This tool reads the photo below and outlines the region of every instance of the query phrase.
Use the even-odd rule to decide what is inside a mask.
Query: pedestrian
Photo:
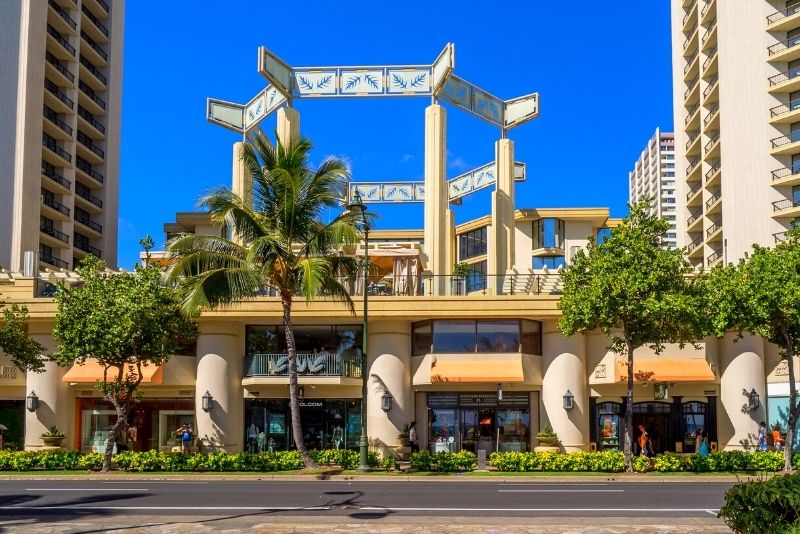
[[[409,427],[409,440],[411,451],[412,453],[419,452],[420,449],[418,443],[417,437],[416,422],[412,421]]]
[[[703,437],[703,429],[701,428],[697,428],[695,432],[695,447],[694,452],[699,454],[702,443]]]
[[[701,442],[699,452],[700,456],[704,457],[710,455],[710,450],[708,438],[706,431],[701,431]]]
[[[767,433],[766,422],[761,421],[758,431],[758,438],[757,451],[766,451],[768,447],[767,446]]]
[[[783,439],[780,425],[774,425],[772,434],[774,447],[776,451],[780,451],[782,445]]]
[[[181,427],[176,431],[181,441],[181,452],[186,453],[190,453],[191,444],[193,437],[193,433],[192,428],[188,421],[185,421]]]
[[[652,454],[652,444],[649,438],[649,434],[648,434],[644,425],[639,425],[639,429],[641,433],[638,439],[640,450],[640,456],[650,457]]]

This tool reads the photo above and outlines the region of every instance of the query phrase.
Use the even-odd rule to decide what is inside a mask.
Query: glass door
[[[478,410],[467,408],[462,408],[460,411],[461,416],[460,437],[460,449],[470,451],[475,453],[478,439],[480,434],[479,429]]]

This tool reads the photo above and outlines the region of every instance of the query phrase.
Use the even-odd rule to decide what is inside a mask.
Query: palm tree
[[[186,234],[176,237],[166,247],[174,261],[167,273],[168,280],[180,286],[184,311],[192,315],[221,304],[254,297],[268,289],[275,292],[281,299],[289,367],[290,409],[295,444],[307,468],[317,466],[304,445],[299,409],[297,357],[292,321],[293,300],[297,296],[304,297],[307,303],[322,295],[346,304],[354,314],[354,306],[348,292],[339,280],[356,272],[356,260],[339,254],[341,247],[358,243],[364,221],[354,212],[344,211],[328,223],[321,221],[324,209],[341,207],[350,175],[347,163],[328,157],[315,171],[309,162],[310,142],[302,138],[292,141],[285,147],[279,140],[274,146],[264,134],[260,133],[245,144],[242,159],[253,180],[253,199],[242,198],[228,188],[217,189],[201,199],[200,205],[208,209],[212,219],[231,239],[219,236]]]

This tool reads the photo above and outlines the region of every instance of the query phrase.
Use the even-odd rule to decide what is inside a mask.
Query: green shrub
[[[394,456],[388,455],[380,461],[380,467],[386,471],[390,471],[396,467],[396,460]]]
[[[36,460],[36,466],[48,470],[57,470],[61,469],[68,470],[74,470],[78,468],[81,455],[78,451],[48,451],[38,453]]]
[[[718,514],[735,533],[759,534],[763,532],[778,533],[800,532],[800,474],[778,476],[765,480],[740,483],[734,486],[726,492],[724,505]]]
[[[638,455],[632,457],[632,467],[633,471],[639,473],[643,473],[651,470],[650,458],[643,456]]]
[[[477,459],[474,453],[468,451],[450,452],[442,452],[432,455],[427,451],[422,451],[411,455],[411,468],[418,471],[453,472],[470,471],[474,470],[477,465]]]
[[[664,453],[656,456],[653,461],[653,470],[660,472],[678,472],[685,471],[688,467],[688,463],[683,456],[673,453]]]
[[[11,469],[17,471],[29,471],[36,465],[36,453],[27,451],[19,451],[13,453],[11,465]]]
[[[431,454],[426,450],[411,454],[410,461],[411,469],[418,471],[431,471]]]
[[[625,470],[624,454],[620,451],[612,450],[608,450],[586,454],[588,455],[587,461],[590,471],[599,472],[608,472],[610,473],[621,472]]]
[[[95,452],[85,453],[81,455],[78,460],[78,469],[99,470],[102,468],[104,458],[103,454]]]
[[[755,469],[770,471],[779,471],[783,469],[784,463],[783,453],[775,451],[765,451],[761,452],[755,452],[751,454],[749,462],[749,467]]]

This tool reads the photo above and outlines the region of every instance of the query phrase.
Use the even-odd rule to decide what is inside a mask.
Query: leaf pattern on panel
[[[361,80],[361,76],[351,76],[348,80],[345,85],[345,90],[350,90],[356,87],[360,84]]]
[[[378,89],[379,88],[378,83],[376,78],[365,72],[364,77],[365,81],[368,85],[374,89]]]
[[[422,85],[422,84],[425,80],[428,74],[424,73],[420,73],[420,74],[414,77],[410,83],[411,87],[418,87]]]
[[[318,80],[316,84],[316,88],[319,89],[326,88],[331,82],[334,76],[330,74]]]
[[[392,73],[392,77],[394,84],[403,89],[406,89],[408,85],[406,81],[396,73]]]
[[[313,85],[308,79],[301,75],[298,75],[299,85],[304,89],[309,91],[313,91],[314,88]]]

